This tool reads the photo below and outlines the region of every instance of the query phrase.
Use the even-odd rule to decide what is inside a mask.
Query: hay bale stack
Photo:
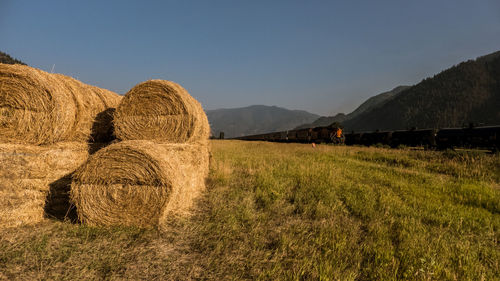
[[[104,144],[94,142],[108,142],[112,135],[112,109],[118,105],[121,97],[115,93],[84,84],[72,78],[59,74],[51,74],[28,66],[0,64],[0,227],[6,227],[39,222],[45,216],[59,216],[67,212],[69,205],[69,188],[71,181],[70,174],[87,160],[89,154]]]
[[[80,168],[75,172],[71,186],[71,199],[77,210],[80,221],[92,225],[119,225],[147,227],[161,226],[169,217],[187,214],[195,199],[205,188],[205,179],[208,173],[209,152],[208,147],[209,126],[207,118],[201,106],[184,88],[173,82],[161,80],[150,80],[137,85],[127,93],[114,113],[114,126],[117,139],[122,141],[113,144],[97,152]]]
[[[174,82],[162,80],[150,80],[137,85],[127,92],[120,104],[116,109],[114,123],[116,137],[121,140],[152,140],[163,143],[167,142],[172,143],[186,143],[207,142],[210,130],[207,118],[200,104],[182,87]]]
[[[22,65],[12,65],[0,64],[0,141],[5,143],[48,144],[59,142],[78,141],[87,142],[94,130],[103,130],[106,134],[109,130],[109,126],[94,126],[94,120],[98,114],[109,108],[116,107],[120,101],[121,97],[114,93],[86,85],[72,78],[59,74],[51,74],[37,69]],[[94,133],[99,136],[99,131]]]
[[[4,143],[0,143],[0,227],[10,227],[39,222],[47,215],[59,215],[63,216],[67,213],[69,205],[69,182],[66,176],[71,173],[78,167],[85,162],[88,157],[88,146],[84,143],[59,143],[48,146],[42,146]]]
[[[193,200],[204,188],[204,180],[208,172],[208,149],[206,145],[194,144],[160,144],[146,140],[131,140],[112,144],[92,155],[86,163],[75,172],[71,186],[71,199],[77,209],[80,221],[90,225],[118,225],[148,227],[157,226],[169,216],[186,213],[192,204]]]

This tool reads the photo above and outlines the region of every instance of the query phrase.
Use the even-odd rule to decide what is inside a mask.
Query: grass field
[[[473,152],[394,150],[379,148],[343,147],[320,145],[314,150],[310,145],[231,141],[212,141],[212,160],[208,189],[190,218],[170,220],[167,232],[129,228],[99,228],[48,220],[37,225],[0,231],[0,279],[103,279],[186,280],[190,279],[339,280],[500,280],[500,156]]]

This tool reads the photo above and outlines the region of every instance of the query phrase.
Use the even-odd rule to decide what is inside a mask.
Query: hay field
[[[497,280],[500,275],[500,156],[465,152],[436,152],[353,147],[339,147],[320,145],[315,149],[308,145],[234,141],[211,141],[212,155],[207,191],[197,203],[194,215],[189,218],[169,220],[166,233],[129,227],[94,227],[49,220],[35,225],[2,230],[0,234],[0,279],[100,279],[187,280],[191,279],[234,280],[246,279],[283,280]]]

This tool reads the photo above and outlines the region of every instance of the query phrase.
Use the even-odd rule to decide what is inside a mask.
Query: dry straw
[[[109,121],[107,126],[94,123],[97,116],[106,110],[117,106],[121,97],[115,93],[84,84],[72,78],[59,74],[50,74],[37,69],[22,65],[14,65],[0,64],[0,142],[35,144],[49,144],[66,141],[87,141],[94,135],[101,135],[100,130],[106,132],[110,130]]]
[[[0,147],[0,227],[11,227],[38,222],[42,220],[44,216],[53,215],[61,217],[65,216],[68,210],[68,192],[69,182],[66,176],[86,161],[88,154],[87,143],[60,143],[48,146],[42,146],[2,143]]]
[[[170,216],[187,213],[194,199],[204,188],[204,180],[208,172],[208,149],[206,145],[194,144],[160,144],[145,140],[132,140],[112,144],[92,155],[86,163],[75,172],[71,188],[71,198],[77,209],[80,221],[90,225],[118,225],[148,227],[158,226]]]
[[[182,87],[174,82],[162,80],[150,80],[137,85],[127,92],[116,111],[114,121],[116,138],[123,140],[153,140],[161,142],[180,143],[191,142],[206,142],[209,135],[209,126],[207,118],[200,104]]]
[[[70,174],[87,160],[89,153],[101,146],[100,142],[110,141],[112,128],[111,113],[122,98],[115,93],[84,84],[72,78],[59,74],[50,74],[28,66],[0,64],[0,227],[6,227],[39,222],[44,216],[64,214],[68,210],[69,196]]]

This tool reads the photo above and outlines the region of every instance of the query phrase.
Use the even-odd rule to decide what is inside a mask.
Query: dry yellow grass
[[[77,209],[80,221],[90,225],[116,225],[150,227],[156,227],[171,216],[188,212],[194,199],[205,189],[204,180],[208,173],[208,149],[206,145],[192,144],[160,144],[144,140],[117,142],[97,152],[81,167],[75,173],[71,187],[71,198]]]
[[[150,80],[137,85],[127,92],[117,109],[115,115],[114,125],[117,138],[123,140],[154,140],[160,142],[182,143],[187,142],[207,142],[210,130],[207,118],[201,106],[183,87],[176,83],[170,81],[160,80]]]

